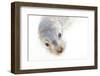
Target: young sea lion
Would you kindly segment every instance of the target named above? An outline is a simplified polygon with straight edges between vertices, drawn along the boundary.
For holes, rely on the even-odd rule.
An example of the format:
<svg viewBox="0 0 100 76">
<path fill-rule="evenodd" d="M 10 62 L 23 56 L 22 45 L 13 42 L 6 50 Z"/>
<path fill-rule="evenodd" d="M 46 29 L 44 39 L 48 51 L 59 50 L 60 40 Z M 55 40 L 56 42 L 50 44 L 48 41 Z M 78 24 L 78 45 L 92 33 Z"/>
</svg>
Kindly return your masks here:
<svg viewBox="0 0 100 76">
<path fill-rule="evenodd" d="M 58 55 L 62 54 L 65 48 L 65 44 L 62 38 L 63 34 L 63 27 L 66 22 L 68 19 L 68 17 L 57 17 L 49 16 L 46 16 L 42 17 L 42 18 L 39 25 L 39 35 L 40 39 L 44 44 L 46 47 L 47 48 L 51 51 L 49 52 L 51 52 L 56 55 Z"/>
</svg>

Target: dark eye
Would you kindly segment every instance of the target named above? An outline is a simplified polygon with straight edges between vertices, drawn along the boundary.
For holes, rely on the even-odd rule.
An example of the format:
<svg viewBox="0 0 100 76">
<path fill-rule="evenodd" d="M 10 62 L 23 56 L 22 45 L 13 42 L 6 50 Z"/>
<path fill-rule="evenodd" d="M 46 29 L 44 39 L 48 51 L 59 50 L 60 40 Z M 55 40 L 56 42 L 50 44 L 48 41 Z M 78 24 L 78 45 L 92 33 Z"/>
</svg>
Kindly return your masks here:
<svg viewBox="0 0 100 76">
<path fill-rule="evenodd" d="M 61 33 L 58 33 L 58 37 L 60 38 L 61 37 Z"/>
<path fill-rule="evenodd" d="M 44 44 L 48 47 L 50 45 L 47 43 Z"/>
</svg>

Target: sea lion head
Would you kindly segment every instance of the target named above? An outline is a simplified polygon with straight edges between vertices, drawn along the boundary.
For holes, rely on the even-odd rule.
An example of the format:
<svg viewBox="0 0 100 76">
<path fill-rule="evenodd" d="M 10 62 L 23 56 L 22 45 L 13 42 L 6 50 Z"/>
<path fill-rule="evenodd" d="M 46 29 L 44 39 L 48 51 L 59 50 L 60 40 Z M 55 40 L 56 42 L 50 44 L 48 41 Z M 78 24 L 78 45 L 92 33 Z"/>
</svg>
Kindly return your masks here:
<svg viewBox="0 0 100 76">
<path fill-rule="evenodd" d="M 63 34 L 63 30 L 62 27 L 58 21 L 53 21 L 49 18 L 47 18 L 43 19 L 40 23 L 39 28 L 39 35 L 42 42 L 45 46 L 48 50 L 49 49 L 50 52 L 56 55 L 59 55 L 63 53 L 65 44 L 64 43 L 63 39 L 62 38 Z"/>
</svg>

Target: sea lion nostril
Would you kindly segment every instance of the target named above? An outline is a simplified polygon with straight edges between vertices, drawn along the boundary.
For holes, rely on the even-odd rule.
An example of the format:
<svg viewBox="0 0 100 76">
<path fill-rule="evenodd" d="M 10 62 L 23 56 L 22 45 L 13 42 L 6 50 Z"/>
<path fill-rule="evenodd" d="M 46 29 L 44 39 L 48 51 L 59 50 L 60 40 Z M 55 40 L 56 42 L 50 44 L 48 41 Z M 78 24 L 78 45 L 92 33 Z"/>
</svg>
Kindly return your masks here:
<svg viewBox="0 0 100 76">
<path fill-rule="evenodd" d="M 63 48 L 61 47 L 62 52 L 63 50 Z"/>
<path fill-rule="evenodd" d="M 61 53 L 63 52 L 63 48 L 61 48 L 56 52 Z"/>
</svg>

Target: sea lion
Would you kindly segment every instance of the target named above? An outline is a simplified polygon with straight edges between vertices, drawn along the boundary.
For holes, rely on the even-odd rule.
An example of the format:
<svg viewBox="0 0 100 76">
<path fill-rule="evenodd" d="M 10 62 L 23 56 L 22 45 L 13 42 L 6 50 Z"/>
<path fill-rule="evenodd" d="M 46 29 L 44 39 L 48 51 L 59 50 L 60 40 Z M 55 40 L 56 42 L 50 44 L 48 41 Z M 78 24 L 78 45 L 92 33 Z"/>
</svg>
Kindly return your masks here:
<svg viewBox="0 0 100 76">
<path fill-rule="evenodd" d="M 64 25 L 68 19 L 68 17 L 62 17 L 48 16 L 43 16 L 40 22 L 38 31 L 39 33 L 39 37 L 40 39 L 46 47 L 46 48 L 50 50 L 50 52 L 54 54 L 55 55 L 61 55 L 63 52 L 65 48 L 65 44 L 62 38 L 63 34 L 63 27 Z"/>
</svg>

